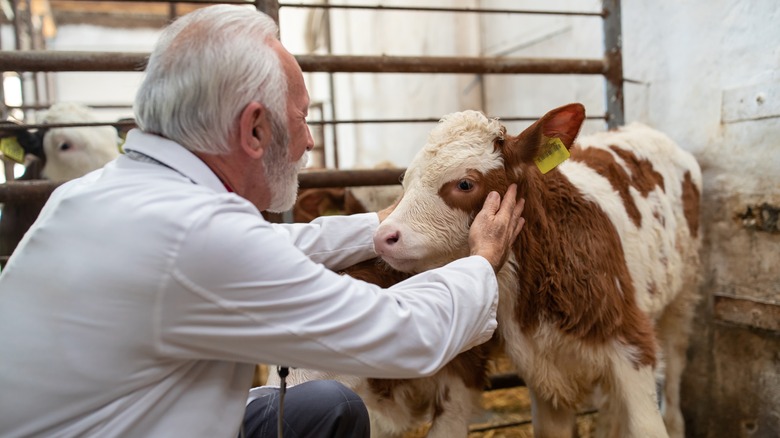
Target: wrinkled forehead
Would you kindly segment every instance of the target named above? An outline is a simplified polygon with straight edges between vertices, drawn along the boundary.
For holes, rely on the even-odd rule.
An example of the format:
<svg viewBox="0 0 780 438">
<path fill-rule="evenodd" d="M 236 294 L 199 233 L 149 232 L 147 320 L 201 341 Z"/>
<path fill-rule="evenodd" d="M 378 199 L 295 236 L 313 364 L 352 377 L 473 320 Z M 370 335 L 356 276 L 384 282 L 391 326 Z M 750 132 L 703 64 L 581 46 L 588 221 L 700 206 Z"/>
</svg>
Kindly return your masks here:
<svg viewBox="0 0 780 438">
<path fill-rule="evenodd" d="M 449 181 L 462 178 L 468 170 L 474 170 L 483 174 L 503 166 L 503 158 L 495 146 L 496 139 L 503 139 L 504 129 L 497 120 L 489 119 L 478 111 L 465 111 L 445 116 L 435 128 L 430 132 L 427 144 L 417 154 L 408 167 L 404 179 L 404 188 L 413 183 L 435 188 Z"/>
</svg>

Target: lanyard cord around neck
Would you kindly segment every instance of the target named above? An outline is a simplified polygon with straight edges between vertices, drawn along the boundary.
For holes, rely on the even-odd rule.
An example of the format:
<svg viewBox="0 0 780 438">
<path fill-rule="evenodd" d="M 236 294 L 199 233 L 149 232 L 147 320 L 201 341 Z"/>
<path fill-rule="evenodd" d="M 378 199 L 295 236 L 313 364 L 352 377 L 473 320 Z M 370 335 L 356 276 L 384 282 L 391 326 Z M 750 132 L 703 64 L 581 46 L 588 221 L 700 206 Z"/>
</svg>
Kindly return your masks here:
<svg viewBox="0 0 780 438">
<path fill-rule="evenodd" d="M 284 399 L 286 391 L 286 378 L 289 373 L 289 368 L 287 367 L 277 366 L 277 372 L 280 378 L 279 400 L 278 417 L 277 438 L 282 438 L 283 432 L 283 407 Z"/>
</svg>

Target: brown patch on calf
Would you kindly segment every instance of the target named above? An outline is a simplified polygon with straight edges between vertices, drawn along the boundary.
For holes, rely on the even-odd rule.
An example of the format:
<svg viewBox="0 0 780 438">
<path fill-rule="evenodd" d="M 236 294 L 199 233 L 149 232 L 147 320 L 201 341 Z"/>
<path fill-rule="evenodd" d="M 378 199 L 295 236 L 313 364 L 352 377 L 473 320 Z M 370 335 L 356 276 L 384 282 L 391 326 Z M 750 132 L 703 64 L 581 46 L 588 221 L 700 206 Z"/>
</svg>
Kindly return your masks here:
<svg viewBox="0 0 780 438">
<path fill-rule="evenodd" d="M 489 342 L 473 348 L 459 355 L 445 366 L 440 372 L 432 376 L 416 379 L 367 379 L 370 391 L 384 399 L 390 400 L 408 407 L 412 416 L 418 419 L 424 419 L 429 412 L 435 418 L 443 413 L 445 404 L 450 398 L 450 390 L 444 383 L 452 377 L 463 382 L 467 388 L 481 391 L 486 387 L 489 381 L 488 370 L 488 357 L 496 346 L 493 342 Z"/>
<path fill-rule="evenodd" d="M 518 194 L 526 200 L 524 212 L 526 223 L 515 248 L 517 259 L 520 264 L 517 309 L 517 323 L 524 332 L 530 334 L 545 320 L 552 322 L 565 334 L 593 344 L 602 344 L 615 340 L 619 340 L 638 349 L 639 353 L 635 366 L 655 364 L 655 343 L 652 324 L 648 316 L 642 313 L 635 301 L 635 290 L 628 270 L 619 235 L 606 213 L 596 204 L 585 199 L 573 185 L 558 171 L 543 176 L 530 165 L 524 179 L 518 182 Z"/>
<path fill-rule="evenodd" d="M 582 148 L 578 147 L 571 150 L 571 159 L 581 162 L 606 178 L 621 197 L 628 216 L 637 228 L 642 225 L 642 217 L 630 192 L 629 187 L 634 187 L 643 197 L 647 197 L 649 193 L 657 187 L 665 190 L 663 176 L 655 170 L 650 162 L 644 159 L 639 159 L 631 152 L 615 146 L 610 146 L 611 150 L 624 161 L 627 169 L 620 165 L 612 154 L 605 150 L 596 148 Z"/>
<path fill-rule="evenodd" d="M 685 172 L 684 179 L 682 185 L 682 200 L 683 210 L 689 229 L 690 235 L 696 237 L 698 236 L 700 205 L 700 194 L 698 189 L 692 180 L 690 172 Z"/>
<path fill-rule="evenodd" d="M 480 211 L 488 194 L 492 191 L 496 191 L 503 196 L 509 185 L 505 168 L 491 170 L 484 175 L 474 169 L 469 169 L 465 178 L 449 181 L 441 186 L 438 193 L 448 207 L 466 212 L 475 216 Z M 464 192 L 457 188 L 462 179 L 467 179 L 474 184 L 473 188 L 468 192 Z"/>
<path fill-rule="evenodd" d="M 665 191 L 664 181 L 663 176 L 654 169 L 652 163 L 645 159 L 639 159 L 632 152 L 625 150 L 613 145 L 609 148 L 623 160 L 628 168 L 631 172 L 631 185 L 640 192 L 644 198 L 657 186 Z"/>
<path fill-rule="evenodd" d="M 623 167 L 619 165 L 612 154 L 607 151 L 596 148 L 582 148 L 578 147 L 571 150 L 571 160 L 581 162 L 595 171 L 609 181 L 611 185 L 619 194 L 629 217 L 636 227 L 640 227 L 642 219 L 641 215 L 630 193 L 629 188 L 631 184 L 631 178 Z"/>
</svg>

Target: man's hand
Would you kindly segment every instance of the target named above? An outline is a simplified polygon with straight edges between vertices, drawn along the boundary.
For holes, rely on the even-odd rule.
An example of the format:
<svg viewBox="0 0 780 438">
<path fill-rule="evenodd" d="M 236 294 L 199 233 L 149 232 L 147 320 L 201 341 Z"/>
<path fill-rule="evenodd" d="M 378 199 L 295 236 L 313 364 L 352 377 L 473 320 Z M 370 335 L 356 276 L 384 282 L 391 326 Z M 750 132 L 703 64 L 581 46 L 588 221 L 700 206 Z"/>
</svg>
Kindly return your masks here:
<svg viewBox="0 0 780 438">
<path fill-rule="evenodd" d="M 511 184 L 508 189 L 502 201 L 498 192 L 492 192 L 488 194 L 482 209 L 477 215 L 471 226 L 469 236 L 469 244 L 472 255 L 479 255 L 485 257 L 491 264 L 496 272 L 500 270 L 507 258 L 511 247 L 525 223 L 525 219 L 521 216 L 524 207 L 525 199 L 516 202 L 517 184 Z"/>
</svg>

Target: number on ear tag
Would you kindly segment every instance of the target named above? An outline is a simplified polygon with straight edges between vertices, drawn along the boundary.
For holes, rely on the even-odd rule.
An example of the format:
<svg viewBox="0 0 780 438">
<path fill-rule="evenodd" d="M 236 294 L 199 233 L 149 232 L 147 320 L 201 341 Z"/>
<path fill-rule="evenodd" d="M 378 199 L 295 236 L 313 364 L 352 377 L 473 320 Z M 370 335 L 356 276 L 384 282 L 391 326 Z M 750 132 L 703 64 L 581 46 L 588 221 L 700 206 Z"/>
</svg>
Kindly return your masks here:
<svg viewBox="0 0 780 438">
<path fill-rule="evenodd" d="M 570 154 L 565 146 L 559 138 L 551 137 L 553 138 L 545 138 L 545 142 L 535 160 L 536 165 L 543 174 L 547 173 L 569 158 Z"/>
</svg>

